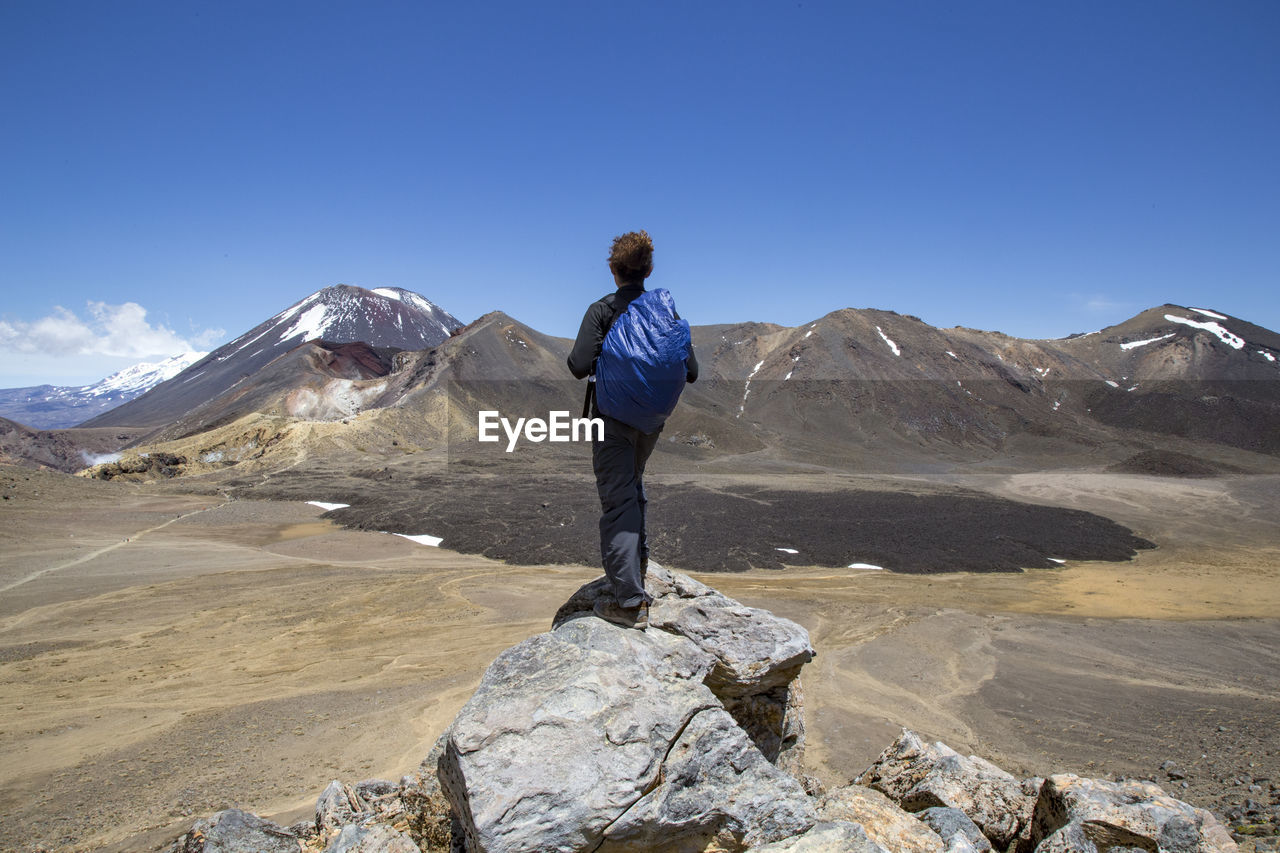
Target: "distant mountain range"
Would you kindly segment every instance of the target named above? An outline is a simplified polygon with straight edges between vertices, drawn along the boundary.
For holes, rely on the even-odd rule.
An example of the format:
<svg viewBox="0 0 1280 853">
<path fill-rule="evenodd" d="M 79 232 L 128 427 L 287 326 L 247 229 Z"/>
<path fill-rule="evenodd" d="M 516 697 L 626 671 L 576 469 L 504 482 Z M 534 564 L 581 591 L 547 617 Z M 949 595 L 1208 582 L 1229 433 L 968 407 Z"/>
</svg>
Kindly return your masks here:
<svg viewBox="0 0 1280 853">
<path fill-rule="evenodd" d="M 160 383 L 176 375 L 205 356 L 204 352 L 186 352 L 155 363 L 140 363 L 120 371 L 94 384 L 74 387 L 45 385 L 24 388 L 0 389 L 0 416 L 37 429 L 57 429 L 70 427 L 103 413 L 139 396 Z"/>
<path fill-rule="evenodd" d="M 228 406 L 207 408 L 213 401 L 245 399 L 242 408 L 261 397 L 259 385 L 264 369 L 283 357 L 300 358 L 298 348 L 311 343 L 310 351 L 320 349 L 322 344 L 362 344 L 383 354 L 370 357 L 367 365 L 356 357 L 333 369 L 364 378 L 382 368 L 386 358 L 396 351 L 426 349 L 442 343 L 462 322 L 417 293 L 399 288 L 365 289 L 347 285 L 338 285 L 315 292 L 218 349 L 140 397 L 81 424 L 86 427 L 159 427 L 189 420 L 195 425 L 228 416 Z"/>
<path fill-rule="evenodd" d="M 1214 310 L 1168 304 L 1150 309 L 1113 327 L 1064 339 L 1030 340 L 969 328 L 936 329 L 915 317 L 873 309 L 841 309 L 797 328 L 765 323 L 695 326 L 692 333 L 702 367 L 700 382 L 689 387 L 664 433 L 665 449 L 699 459 L 788 459 L 823 466 L 897 469 L 1014 455 L 1119 461 L 1127 455 L 1167 445 L 1196 456 L 1208 446 L 1280 456 L 1280 334 Z M 82 424 L 140 437 L 131 444 L 187 457 L 189 473 L 255 459 L 268 466 L 321 436 L 326 447 L 379 447 L 473 449 L 476 412 L 484 407 L 527 417 L 580 408 L 583 384 L 569 378 L 564 362 L 571 341 L 543 334 L 497 311 L 466 326 L 418 294 L 398 289 L 367 290 L 339 285 L 311 295 L 137 397 Z"/>
</svg>

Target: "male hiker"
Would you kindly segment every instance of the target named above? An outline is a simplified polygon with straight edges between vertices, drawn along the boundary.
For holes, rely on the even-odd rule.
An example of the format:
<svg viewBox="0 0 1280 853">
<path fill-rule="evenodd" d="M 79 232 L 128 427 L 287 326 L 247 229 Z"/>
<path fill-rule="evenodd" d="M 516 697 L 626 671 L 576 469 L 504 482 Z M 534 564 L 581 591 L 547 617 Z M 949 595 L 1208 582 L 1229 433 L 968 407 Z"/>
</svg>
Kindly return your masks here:
<svg viewBox="0 0 1280 853">
<path fill-rule="evenodd" d="M 589 305 L 567 363 L 575 378 L 593 377 L 588 387 L 589 414 L 604 420 L 603 440 L 593 442 L 593 464 L 602 510 L 600 532 L 603 567 L 613 589 L 613 600 L 601 599 L 594 607 L 597 616 L 626 627 L 647 628 L 650 597 L 643 586 L 649 557 L 645 527 L 646 497 L 642 479 L 647 461 L 683 384 L 695 382 L 699 370 L 689 338 L 688 324 L 676 315 L 670 296 L 665 290 L 646 291 L 643 283 L 653 270 L 653 243 L 646 231 L 629 232 L 613 239 L 608 264 L 618 290 Z"/>
</svg>

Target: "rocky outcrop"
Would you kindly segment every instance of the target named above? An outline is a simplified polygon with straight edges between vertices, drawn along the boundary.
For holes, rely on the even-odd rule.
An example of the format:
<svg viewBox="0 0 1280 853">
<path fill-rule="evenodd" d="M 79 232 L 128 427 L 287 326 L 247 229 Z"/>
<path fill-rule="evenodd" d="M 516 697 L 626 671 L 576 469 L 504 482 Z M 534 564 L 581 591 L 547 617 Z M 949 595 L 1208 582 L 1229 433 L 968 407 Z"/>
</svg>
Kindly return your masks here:
<svg viewBox="0 0 1280 853">
<path fill-rule="evenodd" d="M 791 687 L 802 665 L 813 656 L 806 632 L 796 624 L 740 604 L 695 581 L 654 566 L 647 582 L 653 598 L 648 632 L 623 629 L 589 616 L 594 600 L 606 592 L 603 579 L 581 588 L 557 614 L 552 629 L 500 654 L 450 728 L 439 766 L 441 784 L 459 819 L 469 849 L 490 851 L 595 850 L 739 850 L 802 833 L 817 821 L 812 802 L 796 780 L 773 763 L 784 757 L 794 762 L 803 741 Z"/>
<path fill-rule="evenodd" d="M 897 853 L 891 848 L 887 849 L 873 840 L 860 824 L 844 821 L 818 823 L 801 835 L 753 848 L 751 853 Z"/>
<path fill-rule="evenodd" d="M 645 587 L 654 599 L 649 616 L 649 626 L 688 640 L 713 660 L 706 684 L 770 762 L 797 773 L 802 765 L 804 738 L 800 669 L 816 654 L 803 627 L 761 609 L 748 607 L 691 578 L 651 563 Z M 573 619 L 589 615 L 596 600 L 612 594 L 604 576 L 580 588 L 558 611 L 553 621 L 553 629 Z"/>
<path fill-rule="evenodd" d="M 624 629 L 588 615 L 604 581 L 586 584 L 560 609 L 551 629 L 499 654 L 474 693 L 418 769 L 399 781 L 369 780 L 350 785 L 334 779 L 317 800 L 315 819 L 286 828 L 233 809 L 199 821 L 169 848 L 169 853 L 374 853 L 507 853 L 511 851 L 577 853 L 988 853 L 1099 853 L 1143 850 L 1152 853 L 1235 853 L 1236 845 L 1210 813 L 1173 798 L 1151 782 L 1112 782 L 1066 775 L 1018 779 L 993 764 L 905 730 L 853 783 L 822 794 L 797 780 L 803 740 L 798 670 L 813 656 L 804 628 L 764 611 L 744 606 L 688 578 L 655 567 L 648 580 L 653 602 L 648 632 Z"/>
<path fill-rule="evenodd" d="M 1030 829 L 1030 841 L 1037 853 L 1057 853 L 1068 851 L 1104 851 L 1116 847 L 1175 853 L 1203 853 L 1234 848 L 1235 844 L 1226 831 L 1209 812 L 1170 797 L 1155 783 L 1136 781 L 1110 782 L 1071 775 L 1056 775 L 1048 778 L 1041 787 Z"/>
<path fill-rule="evenodd" d="M 845 821 L 855 823 L 863 827 L 871 839 L 894 853 L 944 853 L 943 839 L 929 826 L 905 811 L 879 791 L 858 785 L 849 785 L 830 792 L 819 798 L 817 805 L 819 816 L 825 821 Z"/>
<path fill-rule="evenodd" d="M 948 807 L 934 807 L 918 812 L 915 816 L 923 823 L 929 826 L 941 839 L 946 846 L 949 853 L 959 853 L 959 851 L 974 851 L 974 853 L 987 853 L 993 849 L 991 843 L 982 833 L 979 827 L 961 810 Z"/>
<path fill-rule="evenodd" d="M 1236 844 L 1210 813 L 1168 796 L 1158 785 L 1150 782 L 1115 782 L 1065 775 L 1019 780 L 989 762 L 975 756 L 964 757 L 942 743 L 927 744 L 917 733 L 906 730 L 855 780 L 885 794 L 907 812 L 913 812 L 942 838 L 949 853 L 967 853 L 994 849 L 1026 853 L 1104 853 L 1111 850 L 1142 850 L 1163 853 L 1234 853 Z"/>
<path fill-rule="evenodd" d="M 228 809 L 198 821 L 170 847 L 169 853 L 297 853 L 300 841 L 294 832 L 255 815 L 236 809 Z"/>
<path fill-rule="evenodd" d="M 1029 823 L 1035 803 L 1035 782 L 1025 784 L 984 759 L 974 756 L 964 757 L 942 743 L 929 744 L 913 732 L 905 730 L 855 782 L 876 789 L 911 813 L 934 807 L 956 808 L 965 813 L 999 849 L 1006 849 Z"/>
</svg>

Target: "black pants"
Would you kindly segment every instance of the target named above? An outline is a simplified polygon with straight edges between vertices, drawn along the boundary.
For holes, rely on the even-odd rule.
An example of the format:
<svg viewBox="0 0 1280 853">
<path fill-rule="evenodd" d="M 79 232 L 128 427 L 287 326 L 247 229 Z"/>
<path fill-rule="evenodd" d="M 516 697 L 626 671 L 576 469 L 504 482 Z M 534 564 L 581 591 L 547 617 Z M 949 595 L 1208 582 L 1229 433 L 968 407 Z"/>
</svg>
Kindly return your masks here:
<svg viewBox="0 0 1280 853">
<path fill-rule="evenodd" d="M 646 498 L 643 483 L 644 469 L 662 431 L 646 434 L 609 416 L 599 415 L 604 421 L 604 440 L 593 442 L 593 464 L 602 511 L 599 524 L 603 567 L 613 587 L 615 599 L 621 607 L 634 607 L 652 600 L 643 587 L 642 562 L 648 555 L 645 526 Z"/>
</svg>

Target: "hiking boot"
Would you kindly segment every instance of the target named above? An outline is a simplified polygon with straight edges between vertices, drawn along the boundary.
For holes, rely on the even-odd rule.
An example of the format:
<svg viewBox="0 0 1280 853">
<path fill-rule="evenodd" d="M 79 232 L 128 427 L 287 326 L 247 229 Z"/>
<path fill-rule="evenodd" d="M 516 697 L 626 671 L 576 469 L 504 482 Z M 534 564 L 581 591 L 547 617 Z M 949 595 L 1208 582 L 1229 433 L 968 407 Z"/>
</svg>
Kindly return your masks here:
<svg viewBox="0 0 1280 853">
<path fill-rule="evenodd" d="M 632 608 L 621 607 L 614 599 L 597 599 L 593 607 L 594 614 L 605 621 L 624 627 L 645 630 L 648 624 L 648 604 L 642 604 Z"/>
</svg>

